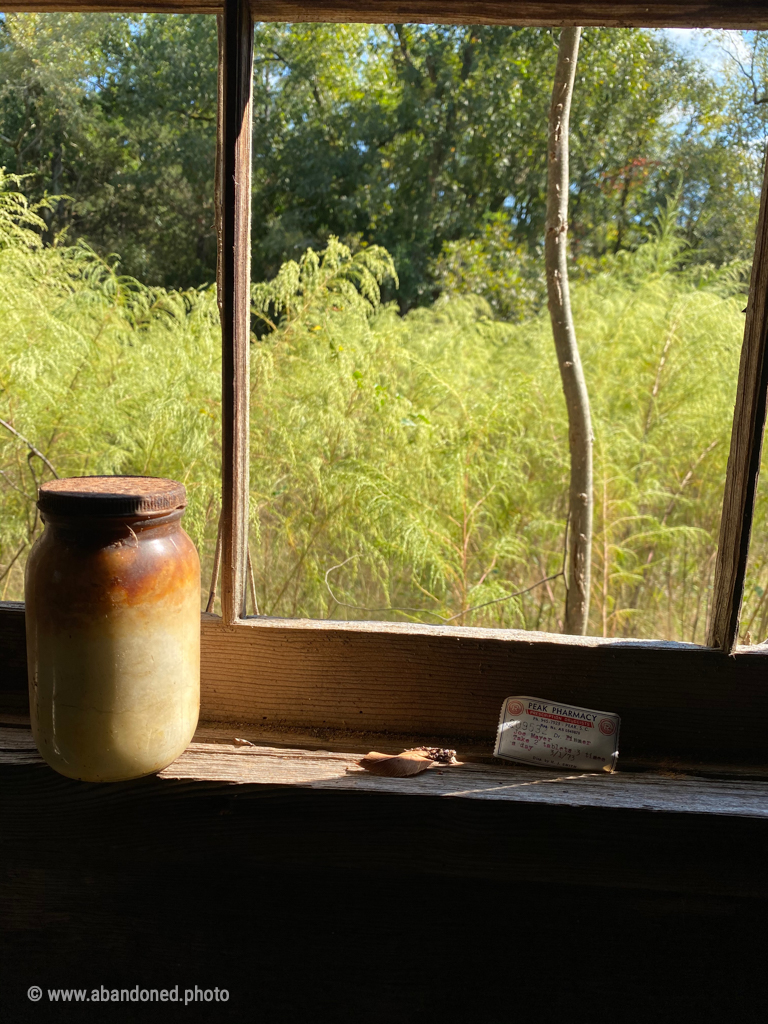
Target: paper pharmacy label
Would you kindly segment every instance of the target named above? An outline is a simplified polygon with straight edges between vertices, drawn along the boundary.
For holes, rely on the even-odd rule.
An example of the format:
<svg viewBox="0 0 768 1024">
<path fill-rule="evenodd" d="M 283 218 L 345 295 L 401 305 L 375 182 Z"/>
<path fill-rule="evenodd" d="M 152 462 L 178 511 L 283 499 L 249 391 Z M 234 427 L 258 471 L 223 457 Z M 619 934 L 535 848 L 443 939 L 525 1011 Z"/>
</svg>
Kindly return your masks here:
<svg viewBox="0 0 768 1024">
<path fill-rule="evenodd" d="M 620 719 L 618 715 L 526 696 L 507 697 L 502 707 L 496 739 L 495 756 L 511 761 L 560 769 L 567 768 L 583 771 L 613 771 L 617 760 Z"/>
</svg>

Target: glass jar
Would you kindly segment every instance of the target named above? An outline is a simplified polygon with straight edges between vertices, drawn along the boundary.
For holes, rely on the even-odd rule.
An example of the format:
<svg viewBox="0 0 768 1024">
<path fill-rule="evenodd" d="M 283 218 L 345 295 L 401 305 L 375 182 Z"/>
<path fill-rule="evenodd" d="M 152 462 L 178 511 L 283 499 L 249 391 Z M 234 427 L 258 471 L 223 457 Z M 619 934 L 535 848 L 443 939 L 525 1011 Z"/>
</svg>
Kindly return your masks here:
<svg viewBox="0 0 768 1024">
<path fill-rule="evenodd" d="M 196 549 L 180 523 L 186 503 L 185 486 L 170 480 L 142 477 L 82 477 L 51 481 L 40 487 L 38 507 L 46 527 L 29 554 L 26 570 L 26 628 L 32 730 L 40 753 L 51 767 L 67 777 L 90 781 L 119 781 L 151 774 L 170 764 L 189 745 L 198 721 L 200 645 L 200 567 Z"/>
</svg>

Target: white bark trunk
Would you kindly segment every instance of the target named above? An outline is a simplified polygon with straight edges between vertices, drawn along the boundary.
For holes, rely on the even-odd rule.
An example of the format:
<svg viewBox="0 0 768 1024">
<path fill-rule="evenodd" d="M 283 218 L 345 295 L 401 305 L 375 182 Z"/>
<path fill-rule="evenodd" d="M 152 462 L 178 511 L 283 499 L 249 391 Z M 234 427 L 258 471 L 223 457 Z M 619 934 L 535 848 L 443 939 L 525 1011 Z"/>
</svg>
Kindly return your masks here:
<svg viewBox="0 0 768 1024">
<path fill-rule="evenodd" d="M 592 446 L 593 440 L 589 402 L 571 311 L 567 264 L 568 199 L 569 195 L 569 120 L 581 28 L 571 27 L 561 31 L 549 121 L 547 206 L 545 256 L 549 311 L 568 415 L 571 470 L 569 496 L 569 546 L 566 574 L 567 591 L 564 628 L 566 633 L 583 635 L 586 631 L 589 613 L 593 504 Z"/>
</svg>

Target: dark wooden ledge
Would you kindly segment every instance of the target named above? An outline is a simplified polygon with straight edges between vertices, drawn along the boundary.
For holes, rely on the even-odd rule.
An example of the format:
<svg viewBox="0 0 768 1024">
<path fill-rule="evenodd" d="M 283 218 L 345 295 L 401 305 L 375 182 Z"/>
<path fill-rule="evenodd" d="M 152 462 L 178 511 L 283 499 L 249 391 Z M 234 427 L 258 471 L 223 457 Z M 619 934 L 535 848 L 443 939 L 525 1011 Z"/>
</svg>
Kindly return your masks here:
<svg viewBox="0 0 768 1024">
<path fill-rule="evenodd" d="M 259 1021 L 387 1024 L 393 1020 L 504 1020 L 521 979 L 551 977 L 537 994 L 536 1018 L 546 1024 L 569 1019 L 575 994 L 597 977 L 601 997 L 623 1024 L 762 1019 L 764 993 L 768 778 L 655 772 L 568 776 L 477 762 L 428 772 L 411 780 L 381 780 L 362 774 L 352 753 L 232 744 L 242 731 L 219 725 L 202 729 L 189 749 L 159 776 L 108 786 L 61 778 L 40 761 L 27 726 L 0 729 L 0 964 L 3 1009 L 14 1024 L 81 1021 Z M 170 1016 L 167 1007 L 114 1005 L 100 1012 L 28 1002 L 28 986 L 134 987 L 226 987 L 231 994 L 228 1006 L 190 1006 Z"/>
<path fill-rule="evenodd" d="M 379 779 L 360 770 L 354 753 L 234 745 L 228 730 L 203 728 L 184 755 L 156 777 L 112 785 L 78 783 L 57 775 L 40 760 L 27 727 L 1 727 L 0 732 L 0 855 L 5 865 L 47 867 L 133 860 L 196 863 L 234 857 L 262 870 L 342 870 L 356 874 L 421 873 L 501 881 L 515 871 L 540 881 L 556 876 L 563 884 L 768 898 L 768 884 L 763 867 L 768 841 L 768 777 L 703 778 L 692 773 L 618 772 L 614 775 L 546 772 L 502 765 L 468 763 L 454 768 L 436 768 L 407 780 Z"/>
<path fill-rule="evenodd" d="M 219 738 L 229 730 L 201 727 L 189 748 L 171 765 L 156 776 L 160 781 L 177 780 L 368 794 L 502 802 L 605 809 L 619 809 L 768 819 L 768 771 L 763 778 L 733 773 L 714 778 L 683 771 L 594 773 L 529 769 L 523 766 L 466 762 L 453 766 L 436 766 L 413 778 L 397 779 L 376 777 L 358 767 L 359 753 L 257 745 L 245 746 Z M 44 765 L 28 728 L 0 726 L 0 768 L 17 765 Z"/>
</svg>

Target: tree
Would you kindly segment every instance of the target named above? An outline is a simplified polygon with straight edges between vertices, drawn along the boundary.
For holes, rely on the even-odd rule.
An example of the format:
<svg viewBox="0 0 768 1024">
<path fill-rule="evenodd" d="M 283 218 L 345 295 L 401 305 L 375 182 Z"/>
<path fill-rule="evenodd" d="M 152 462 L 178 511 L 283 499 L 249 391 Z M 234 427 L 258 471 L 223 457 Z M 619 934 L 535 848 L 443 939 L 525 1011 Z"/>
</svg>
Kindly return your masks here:
<svg viewBox="0 0 768 1024">
<path fill-rule="evenodd" d="M 104 116 L 99 101 L 100 89 L 104 86 L 116 51 L 123 45 L 127 26 L 122 16 L 105 20 L 91 15 L 8 15 L 0 23 L 0 161 L 9 172 L 25 176 L 24 187 L 37 200 L 46 192 L 55 195 L 96 189 L 113 174 L 122 157 L 112 141 L 116 131 Z M 47 241 L 52 242 L 57 234 L 74 224 L 75 210 L 72 198 L 64 199 L 46 213 Z"/>
<path fill-rule="evenodd" d="M 535 254 L 545 234 L 547 168 L 542 140 L 555 35 L 548 29 L 500 26 L 265 24 L 256 25 L 254 67 L 253 274 L 265 281 L 309 246 L 321 250 L 333 234 L 352 247 L 383 244 L 395 257 L 401 285 L 388 284 L 387 298 L 397 298 L 401 310 L 431 303 L 444 287 L 441 254 L 469 239 L 475 256 L 507 233 L 514 247 Z M 191 286 L 214 280 L 216 251 L 213 214 L 216 81 L 216 24 L 206 15 L 9 14 L 0 18 L 0 166 L 27 176 L 24 187 L 33 203 L 47 192 L 66 196 L 46 216 L 46 239 L 83 237 L 101 254 L 120 252 L 124 270 L 151 284 Z M 737 123 L 749 83 L 735 71 L 721 81 L 662 36 L 645 29 L 584 29 L 571 135 L 571 250 L 584 269 L 620 249 L 633 249 L 643 241 L 666 197 L 680 193 L 680 219 L 698 262 L 720 262 L 749 255 L 757 203 L 755 132 L 767 107 L 750 102 L 750 116 Z M 518 310 L 518 304 L 499 297 L 493 308 Z"/>
<path fill-rule="evenodd" d="M 490 221 L 509 231 L 515 245 L 534 249 L 544 241 L 547 166 L 541 141 L 554 39 L 550 30 L 497 26 L 346 26 L 269 24 L 256 28 L 257 69 L 254 135 L 254 276 L 267 277 L 310 244 L 320 249 L 332 233 L 352 244 L 384 244 L 395 258 L 400 278 L 400 309 L 431 303 L 443 285 L 443 252 L 470 238 L 483 245 Z M 699 261 L 722 261 L 747 255 L 756 202 L 754 189 L 742 186 L 740 143 L 728 143 L 722 89 L 703 65 L 682 55 L 668 39 L 650 30 L 585 29 L 571 139 L 572 194 L 571 243 L 573 254 L 585 263 L 643 242 L 666 198 L 681 190 L 680 215 Z"/>
<path fill-rule="evenodd" d="M 569 122 L 579 46 L 580 28 L 561 29 L 549 120 L 547 208 L 545 255 L 549 311 L 568 415 L 570 459 L 569 513 L 569 545 L 566 580 L 567 586 L 564 632 L 581 635 L 586 632 L 589 611 L 593 506 L 592 451 L 593 439 L 588 395 L 571 310 L 567 262 L 568 201 L 570 184 L 569 169 Z"/>
<path fill-rule="evenodd" d="M 146 282 L 166 286 L 197 286 L 214 280 L 216 264 L 214 192 L 217 86 L 217 47 L 215 19 L 209 16 L 141 15 L 130 18 L 130 37 L 99 99 L 106 118 L 120 131 L 124 151 L 123 164 L 93 199 L 85 198 L 80 202 L 86 236 L 97 241 L 100 250 L 119 252 L 126 270 Z"/>
<path fill-rule="evenodd" d="M 47 193 L 65 197 L 46 215 L 48 243 L 61 234 L 84 238 L 102 253 L 119 252 L 126 270 L 150 284 L 199 285 L 214 278 L 216 254 L 213 205 L 216 102 L 216 20 L 205 16 L 140 16 L 89 14 L 7 14 L 0 20 L 0 163 L 11 172 L 26 175 L 23 188 L 34 201 Z"/>
</svg>

